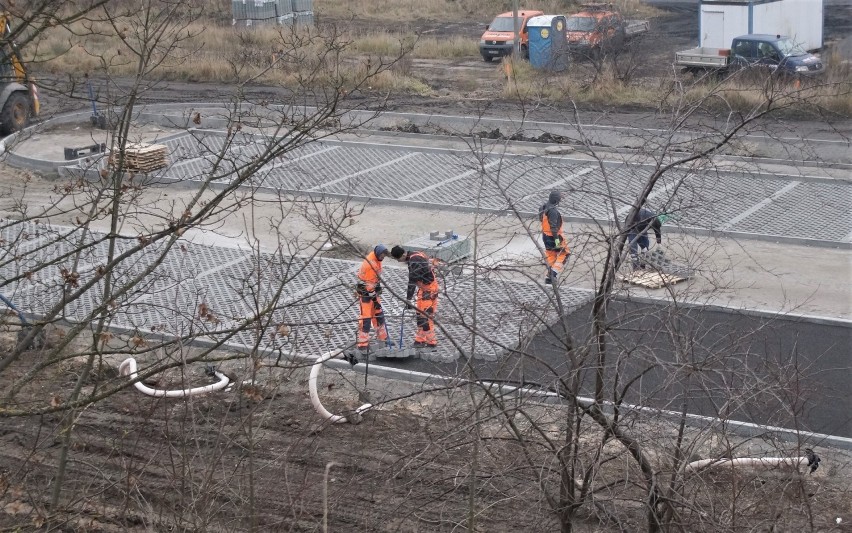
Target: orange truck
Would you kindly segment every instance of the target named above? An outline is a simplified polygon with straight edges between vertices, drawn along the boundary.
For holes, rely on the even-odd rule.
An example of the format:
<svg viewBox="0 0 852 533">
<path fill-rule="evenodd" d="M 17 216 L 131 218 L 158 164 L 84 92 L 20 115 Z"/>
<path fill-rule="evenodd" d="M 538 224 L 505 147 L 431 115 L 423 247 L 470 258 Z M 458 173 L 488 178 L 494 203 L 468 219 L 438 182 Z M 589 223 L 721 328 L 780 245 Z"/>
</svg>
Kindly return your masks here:
<svg viewBox="0 0 852 533">
<path fill-rule="evenodd" d="M 484 61 L 489 62 L 496 58 L 512 55 L 515 45 L 514 12 L 511 11 L 497 15 L 481 36 L 479 47 L 480 53 Z M 536 10 L 518 9 L 517 15 L 520 32 L 520 47 L 523 58 L 529 58 L 529 53 L 527 23 L 531 18 L 545 14 L 541 11 Z"/>
<path fill-rule="evenodd" d="M 582 4 L 581 11 L 567 17 L 567 35 L 569 50 L 576 53 L 585 54 L 598 54 L 603 51 L 614 50 L 622 47 L 627 40 L 639 34 L 649 31 L 649 22 L 641 20 L 625 20 L 621 14 L 610 4 L 604 3 Z"/>
</svg>

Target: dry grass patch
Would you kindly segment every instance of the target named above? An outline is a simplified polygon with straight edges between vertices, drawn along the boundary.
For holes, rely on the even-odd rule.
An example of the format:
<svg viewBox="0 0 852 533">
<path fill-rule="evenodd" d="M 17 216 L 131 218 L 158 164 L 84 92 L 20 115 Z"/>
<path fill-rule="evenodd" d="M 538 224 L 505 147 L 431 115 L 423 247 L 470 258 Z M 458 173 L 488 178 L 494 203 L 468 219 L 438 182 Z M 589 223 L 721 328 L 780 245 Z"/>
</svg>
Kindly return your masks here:
<svg viewBox="0 0 852 533">
<path fill-rule="evenodd" d="M 398 56 L 403 52 L 407 55 L 414 58 L 435 59 L 452 59 L 477 57 L 479 53 L 478 42 L 469 38 L 457 36 L 443 38 L 410 34 L 401 34 L 385 32 L 377 32 L 359 36 L 353 40 L 353 49 L 361 53 L 384 56 Z"/>
<path fill-rule="evenodd" d="M 261 27 L 249 30 L 195 23 L 186 27 L 186 38 L 174 44 L 174 48 L 155 52 L 155 63 L 159 63 L 150 74 L 164 80 L 234 83 L 250 79 L 260 83 L 278 84 L 289 87 L 318 86 L 353 88 L 367 75 L 368 64 L 360 59 L 366 54 L 377 56 L 370 67 L 371 75 L 365 86 L 375 90 L 428 94 L 429 88 L 411 75 L 399 57 L 404 52 L 409 52 L 417 40 L 412 36 L 378 35 L 368 39 L 353 40 L 345 36 L 333 37 L 319 29 L 294 29 L 286 27 Z M 95 34 L 78 36 L 73 33 L 85 34 L 86 30 L 77 26 L 71 29 L 55 28 L 37 45 L 29 49 L 30 60 L 52 74 L 73 74 L 91 73 L 95 75 L 134 76 L 137 68 L 136 57 L 110 26 L 104 24 L 93 27 Z M 127 27 L 132 26 L 133 20 L 127 20 Z M 381 64 L 387 65 L 375 72 Z"/>
<path fill-rule="evenodd" d="M 507 77 L 503 93 L 504 97 L 529 101 L 556 103 L 564 102 L 571 99 L 578 103 L 582 103 L 606 106 L 621 105 L 655 105 L 659 103 L 659 92 L 651 88 L 631 85 L 622 81 L 611 71 L 606 69 L 593 80 L 578 79 L 576 71 L 570 68 L 564 72 L 556 73 L 533 69 L 528 62 L 510 62 L 512 76 L 506 76 L 506 69 L 501 70 L 500 74 Z"/>
<path fill-rule="evenodd" d="M 461 20 L 476 20 L 484 23 L 489 22 L 494 15 L 511 9 L 511 3 L 501 0 L 362 0 L 354 3 L 350 0 L 317 0 L 314 10 L 319 18 L 326 17 L 341 19 L 352 18 L 358 20 L 367 20 L 387 23 L 402 22 L 410 22 L 419 20 L 443 22 L 457 22 Z M 571 2 L 556 0 L 542 0 L 535 3 L 528 3 L 520 7 L 542 10 L 547 13 L 568 13 L 573 7 Z M 622 0 L 629 4 L 639 4 L 638 0 Z"/>
<path fill-rule="evenodd" d="M 460 20 L 477 21 L 481 23 L 487 23 L 497 14 L 511 10 L 513 4 L 504 0 L 364 0 L 356 2 L 349 0 L 323 0 L 315 2 L 315 8 L 318 18 L 328 17 L 336 19 L 346 19 L 367 20 L 387 23 L 420 21 L 456 22 Z M 539 10 L 549 14 L 570 14 L 579 11 L 583 1 L 574 2 L 566 0 L 540 0 L 536 2 L 522 2 L 520 7 Z M 661 14 L 659 10 L 638 0 L 614 0 L 615 6 L 627 16 L 634 18 L 639 17 L 647 18 Z"/>
<path fill-rule="evenodd" d="M 749 113 L 761 110 L 766 106 L 767 98 L 771 97 L 773 107 L 801 115 L 813 114 L 820 115 L 827 113 L 848 117 L 852 115 L 852 80 L 849 75 L 843 76 L 831 73 L 823 77 L 801 82 L 782 79 L 758 79 L 746 77 L 715 82 L 706 81 L 692 85 L 682 97 L 688 102 L 701 102 L 711 111 Z M 680 98 L 679 94 L 671 96 Z"/>
<path fill-rule="evenodd" d="M 580 104 L 607 107 L 620 106 L 659 107 L 661 103 L 670 106 L 699 104 L 712 112 L 734 112 L 748 114 L 762 109 L 770 96 L 774 108 L 799 115 L 828 113 L 840 116 L 852 116 L 852 78 L 848 65 L 844 63 L 830 68 L 826 76 L 798 82 L 776 77 L 767 78 L 765 73 L 750 75 L 738 75 L 724 80 L 711 77 L 699 78 L 683 85 L 684 91 L 679 90 L 680 84 L 671 79 L 663 82 L 659 86 L 624 82 L 608 64 L 600 72 L 582 79 L 578 77 L 578 70 L 571 68 L 561 74 L 533 69 L 528 62 L 513 61 L 509 59 L 496 68 L 494 75 L 505 80 L 502 97 L 530 102 L 559 103 L 571 99 Z"/>
</svg>

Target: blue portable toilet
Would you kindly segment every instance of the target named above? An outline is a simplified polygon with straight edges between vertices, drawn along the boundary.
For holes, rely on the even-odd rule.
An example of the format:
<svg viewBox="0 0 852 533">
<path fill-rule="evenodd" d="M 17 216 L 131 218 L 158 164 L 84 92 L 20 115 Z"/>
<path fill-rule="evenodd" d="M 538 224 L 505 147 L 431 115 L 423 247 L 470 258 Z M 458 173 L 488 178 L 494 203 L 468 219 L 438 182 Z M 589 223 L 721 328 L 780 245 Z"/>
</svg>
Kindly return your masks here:
<svg viewBox="0 0 852 533">
<path fill-rule="evenodd" d="M 534 68 L 561 71 L 567 69 L 569 61 L 569 55 L 567 47 L 567 36 L 566 31 L 567 23 L 565 15 L 542 15 L 531 18 L 527 24 L 529 39 L 529 61 Z"/>
</svg>

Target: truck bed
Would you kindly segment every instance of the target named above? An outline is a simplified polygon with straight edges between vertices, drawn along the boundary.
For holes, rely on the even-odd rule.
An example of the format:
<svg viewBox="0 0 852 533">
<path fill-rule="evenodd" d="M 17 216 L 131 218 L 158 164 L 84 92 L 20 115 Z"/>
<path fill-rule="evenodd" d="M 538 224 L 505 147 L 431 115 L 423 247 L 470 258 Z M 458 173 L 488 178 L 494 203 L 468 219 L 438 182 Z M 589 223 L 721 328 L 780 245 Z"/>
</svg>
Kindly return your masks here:
<svg viewBox="0 0 852 533">
<path fill-rule="evenodd" d="M 714 68 L 725 68 L 728 64 L 728 59 L 729 49 L 706 47 L 699 47 L 676 53 L 675 65 L 683 67 Z"/>
<path fill-rule="evenodd" d="M 637 35 L 643 33 L 648 32 L 650 28 L 650 24 L 648 20 L 626 20 L 624 23 L 625 36 L 629 38 Z"/>
</svg>

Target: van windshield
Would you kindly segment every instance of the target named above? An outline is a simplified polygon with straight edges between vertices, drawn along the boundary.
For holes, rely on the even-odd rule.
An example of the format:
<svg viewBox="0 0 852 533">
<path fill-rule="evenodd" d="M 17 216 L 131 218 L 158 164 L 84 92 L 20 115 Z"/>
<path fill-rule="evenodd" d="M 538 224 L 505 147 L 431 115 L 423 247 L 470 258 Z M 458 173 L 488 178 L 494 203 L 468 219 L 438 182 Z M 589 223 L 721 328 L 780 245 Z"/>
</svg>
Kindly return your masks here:
<svg viewBox="0 0 852 533">
<path fill-rule="evenodd" d="M 567 20 L 567 31 L 591 31 L 595 30 L 597 21 L 594 17 L 574 16 L 570 16 Z"/>
<path fill-rule="evenodd" d="M 489 26 L 489 31 L 500 32 L 514 32 L 514 25 L 513 23 L 514 17 L 496 17 Z M 519 26 L 521 22 L 521 20 L 519 16 Z"/>
<path fill-rule="evenodd" d="M 806 51 L 798 44 L 789 38 L 784 38 L 777 41 L 777 46 L 780 51 L 785 57 L 805 55 Z"/>
</svg>

